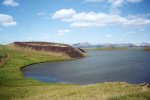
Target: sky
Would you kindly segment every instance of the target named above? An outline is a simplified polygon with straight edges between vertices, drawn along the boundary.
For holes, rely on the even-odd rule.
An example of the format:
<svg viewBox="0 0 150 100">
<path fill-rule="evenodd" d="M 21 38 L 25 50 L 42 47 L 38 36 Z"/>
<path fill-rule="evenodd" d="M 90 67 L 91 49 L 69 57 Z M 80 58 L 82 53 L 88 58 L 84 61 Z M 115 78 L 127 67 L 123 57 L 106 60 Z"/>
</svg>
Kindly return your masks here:
<svg viewBox="0 0 150 100">
<path fill-rule="evenodd" d="M 6 44 L 17 41 L 41 41 L 54 42 L 70 44 L 88 42 L 92 44 L 111 43 L 150 43 L 150 0 L 0 0 L 0 44 Z"/>
</svg>

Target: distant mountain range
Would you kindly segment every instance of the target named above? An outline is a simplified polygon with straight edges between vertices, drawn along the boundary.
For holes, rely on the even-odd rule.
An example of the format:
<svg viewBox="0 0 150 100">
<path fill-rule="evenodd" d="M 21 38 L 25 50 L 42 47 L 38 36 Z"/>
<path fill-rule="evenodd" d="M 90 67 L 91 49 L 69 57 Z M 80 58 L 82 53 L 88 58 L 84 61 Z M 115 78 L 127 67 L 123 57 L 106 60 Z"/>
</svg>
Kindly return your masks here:
<svg viewBox="0 0 150 100">
<path fill-rule="evenodd" d="M 87 48 L 95 46 L 96 45 L 93 45 L 87 42 L 82 42 L 84 43 L 79 43 L 71 45 L 74 47 L 81 48 Z"/>
<path fill-rule="evenodd" d="M 94 48 L 107 47 L 115 48 L 116 47 L 145 47 L 150 46 L 150 43 L 142 43 L 138 44 L 126 43 L 121 43 L 115 44 L 111 43 L 97 44 L 96 45 L 88 43 L 89 42 L 85 42 L 81 43 L 74 44 L 71 46 L 78 48 Z"/>
</svg>

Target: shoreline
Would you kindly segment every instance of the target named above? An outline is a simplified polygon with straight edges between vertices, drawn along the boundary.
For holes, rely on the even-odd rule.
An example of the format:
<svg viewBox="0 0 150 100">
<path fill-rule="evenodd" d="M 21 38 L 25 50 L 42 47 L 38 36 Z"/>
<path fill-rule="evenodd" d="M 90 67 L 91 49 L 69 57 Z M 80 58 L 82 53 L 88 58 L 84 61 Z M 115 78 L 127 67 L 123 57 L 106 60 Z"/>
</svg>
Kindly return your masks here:
<svg viewBox="0 0 150 100">
<path fill-rule="evenodd" d="M 55 57 L 46 55 L 38 54 L 40 53 L 32 52 L 32 54 L 28 51 L 18 51 L 14 49 L 8 48 L 5 49 L 9 52 L 9 58 L 7 62 L 2 69 L 1 67 L 0 70 L 0 99 L 3 100 L 12 100 L 12 98 L 18 99 L 31 100 L 35 100 L 33 99 L 40 100 L 49 100 L 49 98 L 53 99 L 62 100 L 70 99 L 69 100 L 78 98 L 78 100 L 90 100 L 98 98 L 102 100 L 114 98 L 120 98 L 120 97 L 129 95 L 129 94 L 133 96 L 137 95 L 137 94 L 141 96 L 148 97 L 150 92 L 149 88 L 142 87 L 139 85 L 124 83 L 121 82 L 99 83 L 87 85 L 68 84 L 58 83 L 49 83 L 43 82 L 33 79 L 25 78 L 22 72 L 21 71 L 22 68 L 28 66 L 26 65 L 31 65 L 35 64 L 48 62 L 63 61 L 70 61 L 59 57 Z M 69 59 L 72 60 L 76 60 L 74 59 Z"/>
<path fill-rule="evenodd" d="M 26 67 L 31 65 L 43 63 L 51 62 L 55 62 L 68 61 L 73 60 L 84 59 L 84 57 L 80 57 L 82 58 L 71 58 L 62 60 L 50 61 L 37 62 L 33 63 L 20 67 L 20 71 L 21 70 Z M 85 58 L 86 58 L 86 57 L 85 56 Z"/>
<path fill-rule="evenodd" d="M 146 83 L 150 84 L 150 83 L 143 81 L 145 82 L 139 83 L 131 83 L 123 81 L 110 81 L 106 82 L 108 81 L 104 82 L 101 82 L 89 84 L 77 84 L 66 82 L 46 82 L 31 78 L 32 80 L 36 80 L 42 82 L 43 83 L 54 84 L 58 84 L 71 85 L 76 85 L 83 86 L 87 86 L 91 85 L 89 86 L 93 85 L 92 86 L 97 84 L 101 84 L 106 83 L 104 84 L 109 83 L 125 83 L 133 85 L 139 85 L 139 86 L 144 83 Z M 23 73 L 21 70 L 26 67 L 30 66 L 31 65 L 45 63 L 50 62 L 48 63 L 55 62 L 67 61 L 74 60 L 78 60 L 78 59 L 78 58 L 72 58 L 72 59 L 61 60 L 53 61 L 52 61 L 38 62 L 30 64 L 20 67 L 20 71 L 22 72 L 22 75 Z M 25 79 L 26 77 L 24 75 L 23 75 L 24 77 Z M 79 59 L 82 59 L 84 58 L 79 58 Z"/>
</svg>

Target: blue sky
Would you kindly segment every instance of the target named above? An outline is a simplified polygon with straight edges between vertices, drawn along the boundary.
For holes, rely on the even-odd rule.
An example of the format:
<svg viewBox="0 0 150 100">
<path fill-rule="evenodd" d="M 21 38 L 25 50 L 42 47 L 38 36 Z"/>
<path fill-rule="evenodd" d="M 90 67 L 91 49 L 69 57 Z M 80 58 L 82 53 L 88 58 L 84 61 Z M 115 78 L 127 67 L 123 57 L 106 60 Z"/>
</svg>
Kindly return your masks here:
<svg viewBox="0 0 150 100">
<path fill-rule="evenodd" d="M 16 41 L 42 41 L 57 42 L 71 44 L 82 42 L 88 42 L 93 44 L 108 43 L 150 43 L 150 10 L 149 3 L 150 5 L 150 0 L 0 0 L 0 44 L 5 44 L 10 43 Z"/>
</svg>

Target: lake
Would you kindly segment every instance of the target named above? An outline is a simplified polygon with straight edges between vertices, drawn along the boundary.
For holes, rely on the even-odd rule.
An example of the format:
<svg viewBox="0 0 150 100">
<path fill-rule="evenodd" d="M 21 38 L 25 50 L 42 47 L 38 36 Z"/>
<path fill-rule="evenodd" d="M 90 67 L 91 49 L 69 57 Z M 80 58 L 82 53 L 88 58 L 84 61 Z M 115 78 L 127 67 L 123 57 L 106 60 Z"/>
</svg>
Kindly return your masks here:
<svg viewBox="0 0 150 100">
<path fill-rule="evenodd" d="M 61 83 L 82 84 L 91 84 L 103 82 L 111 82 L 118 81 L 132 83 L 137 84 L 145 82 L 150 82 L 150 53 L 149 51 L 135 50 L 118 50 L 104 51 L 88 50 L 87 52 L 88 56 L 87 58 L 72 60 L 67 61 L 49 62 L 36 64 L 25 67 L 21 70 L 23 73 L 25 77 L 34 79 L 46 82 L 51 82 L 55 83 L 56 82 Z"/>
</svg>

